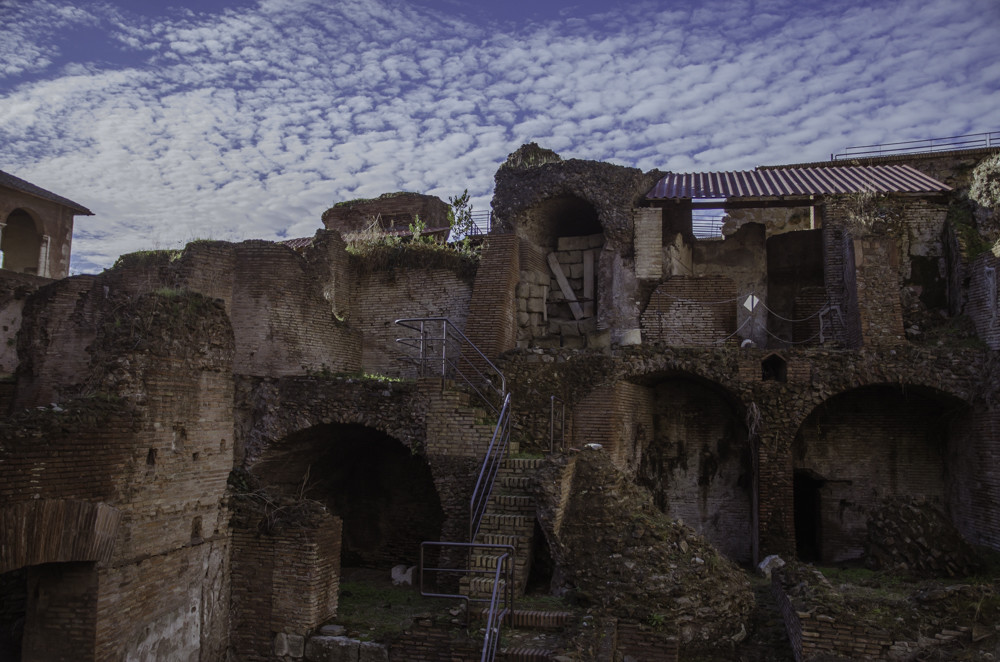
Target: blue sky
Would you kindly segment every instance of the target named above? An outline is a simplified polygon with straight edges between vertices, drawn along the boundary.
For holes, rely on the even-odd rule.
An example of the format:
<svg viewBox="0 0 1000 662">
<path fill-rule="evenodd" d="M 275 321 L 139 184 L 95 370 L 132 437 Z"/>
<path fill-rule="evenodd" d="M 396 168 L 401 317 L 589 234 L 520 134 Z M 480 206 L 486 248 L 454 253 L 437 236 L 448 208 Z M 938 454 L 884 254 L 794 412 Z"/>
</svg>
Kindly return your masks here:
<svg viewBox="0 0 1000 662">
<path fill-rule="evenodd" d="M 97 215 L 76 219 L 73 272 L 97 272 L 125 251 L 182 246 L 188 239 L 277 239 L 313 235 L 323 211 L 337 201 L 406 189 L 448 197 L 468 188 L 478 209 L 488 208 L 496 167 L 519 145 L 533 140 L 567 158 L 597 159 L 640 168 L 682 171 L 742 169 L 764 164 L 822 160 L 848 146 L 1000 130 L 1000 3 L 995 0 L 801 1 L 739 0 L 692 2 L 389 0 L 0 0 L 0 168 L 87 206 Z"/>
</svg>

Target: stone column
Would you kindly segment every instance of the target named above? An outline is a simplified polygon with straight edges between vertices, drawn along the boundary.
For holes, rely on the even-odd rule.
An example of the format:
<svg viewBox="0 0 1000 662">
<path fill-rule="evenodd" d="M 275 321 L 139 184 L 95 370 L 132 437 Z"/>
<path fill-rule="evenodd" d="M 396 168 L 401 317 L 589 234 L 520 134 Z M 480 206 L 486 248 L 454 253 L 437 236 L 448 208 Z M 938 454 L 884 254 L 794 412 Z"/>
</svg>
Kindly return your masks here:
<svg viewBox="0 0 1000 662">
<path fill-rule="evenodd" d="M 39 258 L 37 272 L 38 275 L 44 277 L 49 277 L 49 267 L 48 263 L 50 242 L 51 238 L 48 234 L 42 234 L 39 250 Z"/>
</svg>

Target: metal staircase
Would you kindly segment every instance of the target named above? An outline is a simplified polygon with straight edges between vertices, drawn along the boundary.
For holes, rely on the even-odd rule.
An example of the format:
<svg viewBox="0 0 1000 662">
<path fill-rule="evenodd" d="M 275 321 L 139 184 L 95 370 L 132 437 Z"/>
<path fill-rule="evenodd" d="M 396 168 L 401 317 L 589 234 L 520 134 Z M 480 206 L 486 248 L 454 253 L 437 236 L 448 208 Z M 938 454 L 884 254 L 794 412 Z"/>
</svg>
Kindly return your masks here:
<svg viewBox="0 0 1000 662">
<path fill-rule="evenodd" d="M 410 331 L 408 336 L 397 339 L 398 343 L 409 350 L 405 358 L 415 364 L 420 377 L 440 376 L 443 389 L 450 381 L 472 390 L 479 402 L 498 418 L 469 503 L 469 540 L 461 542 L 424 542 L 421 547 L 420 580 L 421 594 L 431 597 L 454 597 L 467 601 L 466 613 L 470 615 L 470 603 L 485 603 L 486 620 L 481 662 L 496 659 L 502 624 L 513 614 L 516 548 L 507 542 L 512 535 L 498 530 L 503 521 L 489 521 L 490 535 L 502 537 L 489 541 L 479 539 L 483 520 L 492 503 L 495 483 L 510 446 L 511 418 L 511 401 L 505 378 L 498 368 L 446 317 L 397 319 L 396 324 Z M 432 567 L 425 563 L 428 548 L 443 548 L 452 554 L 465 554 L 466 568 Z M 430 574 L 462 574 L 460 593 L 444 593 L 429 587 L 437 584 L 427 579 Z"/>
<path fill-rule="evenodd" d="M 534 542 L 536 505 L 532 490 L 533 475 L 543 460 L 510 458 L 511 404 L 506 379 L 496 366 L 446 318 L 415 318 L 396 321 L 411 334 L 396 341 L 407 349 L 405 359 L 414 364 L 419 378 L 441 378 L 442 387 L 466 390 L 476 397 L 472 407 L 480 406 L 496 419 L 492 437 L 483 459 L 469 505 L 468 540 L 460 542 L 430 541 L 422 543 L 419 572 L 421 594 L 430 597 L 458 598 L 466 601 L 466 616 L 483 620 L 484 637 L 481 662 L 498 659 L 519 662 L 550 659 L 551 651 L 537 645 L 515 645 L 504 651 L 499 648 L 501 626 L 541 630 L 559 630 L 573 617 L 569 612 L 515 609 L 515 596 L 523 596 L 529 575 Z M 565 404 L 560 407 L 560 438 L 565 434 Z M 555 423 L 550 428 L 550 448 L 555 446 Z M 556 420 L 556 398 L 552 399 L 552 421 Z"/>
</svg>

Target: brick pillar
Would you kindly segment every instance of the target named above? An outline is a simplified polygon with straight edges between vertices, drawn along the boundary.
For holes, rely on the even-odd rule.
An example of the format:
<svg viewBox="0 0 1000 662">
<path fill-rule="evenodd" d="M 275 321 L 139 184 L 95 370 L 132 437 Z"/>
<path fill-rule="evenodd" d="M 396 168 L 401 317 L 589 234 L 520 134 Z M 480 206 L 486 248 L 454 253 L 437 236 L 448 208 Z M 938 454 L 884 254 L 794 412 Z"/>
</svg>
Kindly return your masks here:
<svg viewBox="0 0 1000 662">
<path fill-rule="evenodd" d="M 465 334 L 489 359 L 493 360 L 502 353 L 515 347 L 517 328 L 517 311 L 515 294 L 519 278 L 519 238 L 515 235 L 490 235 L 484 248 L 474 284 Z"/>
<path fill-rule="evenodd" d="M 867 236 L 854 241 L 854 261 L 855 265 L 858 309 L 862 342 L 864 346 L 882 347 L 903 344 L 905 340 L 900 299 L 899 256 L 895 238 L 883 236 Z"/>
<path fill-rule="evenodd" d="M 758 555 L 762 558 L 772 554 L 779 554 L 786 558 L 793 558 L 795 554 L 793 467 L 790 446 L 786 448 L 761 444 L 759 449 L 758 504 L 758 524 L 757 537 L 759 542 Z"/>
</svg>

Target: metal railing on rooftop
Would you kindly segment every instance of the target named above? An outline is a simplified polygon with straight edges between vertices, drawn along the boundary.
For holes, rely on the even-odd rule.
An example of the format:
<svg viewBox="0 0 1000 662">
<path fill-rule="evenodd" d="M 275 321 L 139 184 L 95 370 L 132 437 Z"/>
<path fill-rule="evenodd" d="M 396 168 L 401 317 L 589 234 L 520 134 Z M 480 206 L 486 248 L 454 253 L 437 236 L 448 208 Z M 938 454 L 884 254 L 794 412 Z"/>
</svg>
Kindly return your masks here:
<svg viewBox="0 0 1000 662">
<path fill-rule="evenodd" d="M 831 161 L 848 159 L 867 158 L 882 156 L 927 153 L 995 147 L 1000 147 L 1000 131 L 987 132 L 946 137 L 889 143 L 848 147 L 843 153 L 831 154 Z"/>
</svg>

